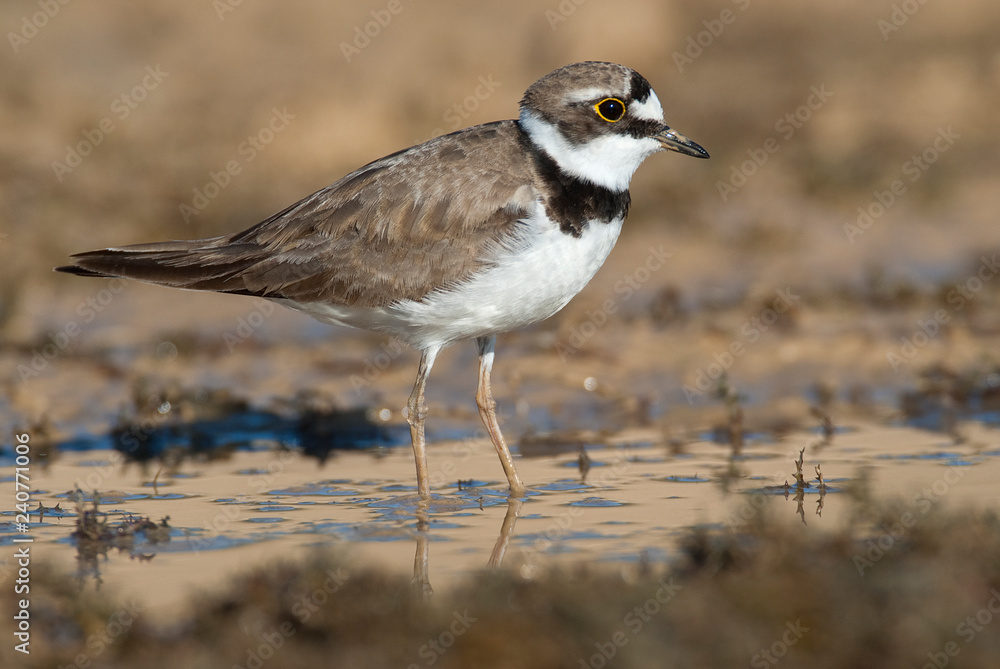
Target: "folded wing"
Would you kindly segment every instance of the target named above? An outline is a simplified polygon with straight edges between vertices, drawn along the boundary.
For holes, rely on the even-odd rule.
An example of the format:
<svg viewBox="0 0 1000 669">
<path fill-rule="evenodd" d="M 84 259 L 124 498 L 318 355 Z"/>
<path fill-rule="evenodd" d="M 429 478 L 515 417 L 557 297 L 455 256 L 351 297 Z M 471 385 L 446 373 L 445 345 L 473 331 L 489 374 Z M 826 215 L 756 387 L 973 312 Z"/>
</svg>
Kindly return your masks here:
<svg viewBox="0 0 1000 669">
<path fill-rule="evenodd" d="M 448 135 L 373 162 L 241 233 L 216 238 L 132 245 L 72 255 L 73 264 L 56 270 L 86 276 L 123 277 L 174 287 L 362 307 L 385 306 L 401 300 L 419 300 L 433 289 L 465 280 L 495 257 L 497 250 L 516 236 L 520 220 L 528 216 L 539 195 L 529 184 L 532 168 L 519 152 L 523 138 L 515 121 L 502 121 Z"/>
</svg>

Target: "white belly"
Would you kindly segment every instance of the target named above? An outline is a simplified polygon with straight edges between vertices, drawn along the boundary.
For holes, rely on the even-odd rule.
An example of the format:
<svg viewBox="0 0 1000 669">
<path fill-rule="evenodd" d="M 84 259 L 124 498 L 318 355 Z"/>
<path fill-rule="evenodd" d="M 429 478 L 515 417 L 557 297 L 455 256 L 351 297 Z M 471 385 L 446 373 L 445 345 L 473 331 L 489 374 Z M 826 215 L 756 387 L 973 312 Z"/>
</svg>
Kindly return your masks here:
<svg viewBox="0 0 1000 669">
<path fill-rule="evenodd" d="M 405 302 L 392 307 L 359 309 L 318 304 L 297 304 L 279 300 L 287 306 L 304 311 L 323 321 L 389 333 L 402 339 L 418 350 L 437 344 L 446 345 L 458 340 L 504 332 L 547 318 L 558 311 L 589 282 L 614 247 L 622 227 L 622 220 L 588 223 L 579 239 L 565 233 L 545 217 L 529 219 L 523 240 L 514 251 L 500 251 L 495 265 L 463 284 L 446 291 L 433 292 L 420 302 Z"/>
</svg>

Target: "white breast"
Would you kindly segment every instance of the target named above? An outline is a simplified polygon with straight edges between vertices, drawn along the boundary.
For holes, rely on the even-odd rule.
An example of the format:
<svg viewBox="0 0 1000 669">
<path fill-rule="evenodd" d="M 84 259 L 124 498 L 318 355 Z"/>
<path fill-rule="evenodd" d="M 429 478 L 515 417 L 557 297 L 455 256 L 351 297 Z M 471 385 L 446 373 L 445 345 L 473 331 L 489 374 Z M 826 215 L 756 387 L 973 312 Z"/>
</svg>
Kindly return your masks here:
<svg viewBox="0 0 1000 669">
<path fill-rule="evenodd" d="M 527 220 L 523 236 L 513 248 L 500 250 L 495 264 L 461 285 L 433 292 L 420 302 L 405 302 L 392 307 L 358 309 L 317 304 L 285 304 L 328 322 L 389 333 L 402 339 L 417 349 L 512 330 L 547 318 L 558 311 L 589 282 L 614 247 L 622 227 L 622 220 L 588 223 L 578 238 L 563 232 L 547 218 L 540 204 L 535 214 Z"/>
</svg>

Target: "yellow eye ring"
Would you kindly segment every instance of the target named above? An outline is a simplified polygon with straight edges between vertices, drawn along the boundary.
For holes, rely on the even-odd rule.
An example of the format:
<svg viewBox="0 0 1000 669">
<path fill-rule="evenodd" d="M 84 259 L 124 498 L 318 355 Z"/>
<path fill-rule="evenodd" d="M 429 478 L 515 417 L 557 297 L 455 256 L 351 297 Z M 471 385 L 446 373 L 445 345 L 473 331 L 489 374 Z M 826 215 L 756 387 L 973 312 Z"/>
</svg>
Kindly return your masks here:
<svg viewBox="0 0 1000 669">
<path fill-rule="evenodd" d="M 618 122 L 625 114 L 626 108 L 624 103 L 618 98 L 609 97 L 602 100 L 594 106 L 596 113 L 604 120 L 610 123 Z"/>
</svg>

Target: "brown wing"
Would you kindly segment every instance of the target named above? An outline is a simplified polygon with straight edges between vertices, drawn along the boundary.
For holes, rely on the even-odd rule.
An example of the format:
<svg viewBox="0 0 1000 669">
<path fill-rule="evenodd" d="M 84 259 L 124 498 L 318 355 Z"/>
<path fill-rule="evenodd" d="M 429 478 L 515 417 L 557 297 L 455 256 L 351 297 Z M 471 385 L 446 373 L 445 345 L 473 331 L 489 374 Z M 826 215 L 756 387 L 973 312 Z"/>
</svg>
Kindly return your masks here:
<svg viewBox="0 0 1000 669">
<path fill-rule="evenodd" d="M 339 305 L 382 306 L 401 300 L 418 300 L 437 287 L 463 281 L 488 262 L 494 249 L 517 232 L 518 220 L 527 216 L 538 194 L 531 186 L 531 167 L 523 152 L 521 131 L 514 121 L 502 121 L 464 130 L 377 160 L 239 234 L 209 239 L 142 244 L 72 255 L 74 264 L 57 270 L 89 276 L 118 276 L 187 289 L 216 291 Z"/>
</svg>

